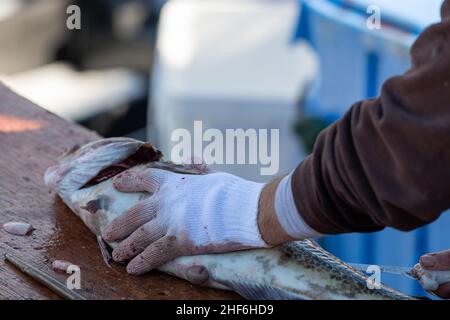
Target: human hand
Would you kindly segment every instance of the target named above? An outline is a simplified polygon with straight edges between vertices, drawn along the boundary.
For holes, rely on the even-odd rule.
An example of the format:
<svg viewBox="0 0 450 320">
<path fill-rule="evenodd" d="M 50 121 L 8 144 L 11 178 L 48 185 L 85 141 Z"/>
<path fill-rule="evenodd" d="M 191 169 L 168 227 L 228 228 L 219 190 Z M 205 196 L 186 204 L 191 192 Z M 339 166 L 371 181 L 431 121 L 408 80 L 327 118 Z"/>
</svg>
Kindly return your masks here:
<svg viewBox="0 0 450 320">
<path fill-rule="evenodd" d="M 123 241 L 113 250 L 113 260 L 120 262 L 130 260 L 126 270 L 132 274 L 142 274 L 180 256 L 224 252 L 269 246 L 261 237 L 257 222 L 259 197 L 264 184 L 248 181 L 233 175 L 220 172 L 203 175 L 180 174 L 160 169 L 151 168 L 141 172 L 128 170 L 114 178 L 114 186 L 121 192 L 148 192 L 153 194 L 113 221 L 107 226 L 102 235 L 106 241 Z"/>
<path fill-rule="evenodd" d="M 423 255 L 420 259 L 420 266 L 424 269 L 425 273 L 422 278 L 426 275 L 428 270 L 437 271 L 448 271 L 448 273 L 441 273 L 442 277 L 445 275 L 446 277 L 442 279 L 439 279 L 438 283 L 442 283 L 432 292 L 441 298 L 450 299 L 450 277 L 446 274 L 450 275 L 450 248 L 449 250 Z"/>
</svg>

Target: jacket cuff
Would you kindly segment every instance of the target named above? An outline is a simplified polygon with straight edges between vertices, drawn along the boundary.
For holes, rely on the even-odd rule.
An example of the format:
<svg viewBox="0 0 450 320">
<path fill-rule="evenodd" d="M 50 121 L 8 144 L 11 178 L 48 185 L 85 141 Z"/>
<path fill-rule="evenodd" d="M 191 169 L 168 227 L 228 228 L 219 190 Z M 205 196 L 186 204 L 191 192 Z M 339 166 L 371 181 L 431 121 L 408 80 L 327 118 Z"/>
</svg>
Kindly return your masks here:
<svg viewBox="0 0 450 320">
<path fill-rule="evenodd" d="M 285 232 L 294 239 L 299 239 L 322 236 L 322 234 L 316 231 L 306 224 L 296 206 L 294 200 L 291 183 L 292 177 L 292 172 L 283 178 L 276 189 L 275 200 L 275 212 L 280 223 Z"/>
</svg>

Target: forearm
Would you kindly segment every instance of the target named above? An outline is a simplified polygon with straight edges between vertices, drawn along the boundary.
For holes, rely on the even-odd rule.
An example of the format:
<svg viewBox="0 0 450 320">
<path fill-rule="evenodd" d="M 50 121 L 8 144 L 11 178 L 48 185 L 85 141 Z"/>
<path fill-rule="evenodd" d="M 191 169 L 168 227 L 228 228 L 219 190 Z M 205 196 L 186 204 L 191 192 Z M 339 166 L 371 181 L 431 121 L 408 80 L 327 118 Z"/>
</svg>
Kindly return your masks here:
<svg viewBox="0 0 450 320">
<path fill-rule="evenodd" d="M 310 228 L 324 234 L 377 231 L 389 226 L 402 230 L 410 230 L 434 221 L 445 210 L 450 207 L 449 168 L 450 157 L 450 0 L 446 0 L 442 10 L 443 21 L 427 29 L 418 39 L 411 50 L 412 67 L 406 74 L 389 80 L 384 84 L 380 98 L 355 103 L 343 118 L 322 132 L 318 138 L 312 154 L 297 167 L 292 176 L 292 187 L 293 201 L 301 218 Z M 272 209 L 276 207 L 272 186 L 270 195 L 274 203 Z M 273 209 L 272 215 L 281 214 Z M 270 218 L 261 218 L 262 223 Z"/>
<path fill-rule="evenodd" d="M 450 206 L 450 171 L 448 165 L 450 158 L 450 65 L 450 1 L 446 1 L 442 11 L 444 21 L 427 29 L 418 39 L 411 50 L 412 67 L 405 75 L 390 79 L 383 86 L 381 96 L 376 99 L 356 103 L 342 119 L 324 131 L 319 137 L 313 152 L 295 171 L 292 184 L 296 204 L 306 222 L 312 227 L 323 233 L 334 233 L 376 231 L 388 226 L 403 230 L 410 230 L 435 220 L 439 214 Z"/>
</svg>

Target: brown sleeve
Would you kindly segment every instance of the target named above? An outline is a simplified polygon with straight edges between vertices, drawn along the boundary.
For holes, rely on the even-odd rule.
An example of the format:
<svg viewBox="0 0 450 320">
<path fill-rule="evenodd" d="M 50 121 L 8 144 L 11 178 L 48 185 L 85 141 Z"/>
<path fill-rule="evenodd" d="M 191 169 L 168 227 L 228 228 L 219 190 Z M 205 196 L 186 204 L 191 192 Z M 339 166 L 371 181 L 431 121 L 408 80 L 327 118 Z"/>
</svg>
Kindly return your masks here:
<svg viewBox="0 0 450 320">
<path fill-rule="evenodd" d="M 410 230 L 431 222 L 438 218 L 441 212 L 450 208 L 450 0 L 446 0 L 442 8 L 442 22 L 426 29 L 417 40 L 411 50 L 412 68 L 403 75 L 392 78 L 384 83 L 381 94 L 378 98 L 355 103 L 342 119 L 325 130 L 319 135 L 312 154 L 293 172 L 292 185 L 296 205 L 303 218 L 311 227 L 320 232 L 330 234 L 338 233 L 376 231 L 388 226 L 403 230 Z"/>
</svg>

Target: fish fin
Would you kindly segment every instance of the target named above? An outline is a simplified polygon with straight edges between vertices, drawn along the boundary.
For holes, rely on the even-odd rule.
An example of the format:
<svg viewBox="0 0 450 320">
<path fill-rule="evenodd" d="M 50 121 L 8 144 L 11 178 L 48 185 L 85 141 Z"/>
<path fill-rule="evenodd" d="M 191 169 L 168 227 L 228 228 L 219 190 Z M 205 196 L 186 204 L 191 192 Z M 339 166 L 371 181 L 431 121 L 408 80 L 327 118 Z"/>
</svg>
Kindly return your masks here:
<svg viewBox="0 0 450 320">
<path fill-rule="evenodd" d="M 271 285 L 259 283 L 254 281 L 243 279 L 239 279 L 231 281 L 219 281 L 223 284 L 243 297 L 248 300 L 304 300 L 308 299 L 308 297 L 279 288 L 277 288 Z"/>
<path fill-rule="evenodd" d="M 108 250 L 105 243 L 100 235 L 97 235 L 97 240 L 100 250 L 103 260 L 108 268 L 112 269 L 110 262 L 112 259 L 111 255 Z"/>
</svg>

